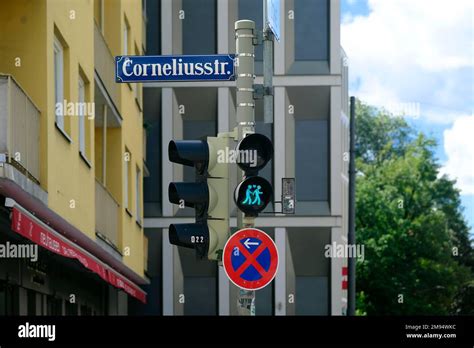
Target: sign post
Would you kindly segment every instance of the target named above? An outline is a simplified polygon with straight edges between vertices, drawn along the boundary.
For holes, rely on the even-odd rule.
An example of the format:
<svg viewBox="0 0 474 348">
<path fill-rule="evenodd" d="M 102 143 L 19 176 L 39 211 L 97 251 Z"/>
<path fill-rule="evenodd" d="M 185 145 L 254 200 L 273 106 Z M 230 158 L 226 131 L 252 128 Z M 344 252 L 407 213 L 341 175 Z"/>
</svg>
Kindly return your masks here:
<svg viewBox="0 0 474 348">
<path fill-rule="evenodd" d="M 247 135 L 255 133 L 255 129 L 254 100 L 253 96 L 254 88 L 254 52 L 255 22 L 248 20 L 240 20 L 235 23 L 236 45 L 236 66 L 237 104 L 236 112 L 237 130 L 237 141 L 242 141 Z M 239 291 L 237 311 L 243 315 L 254 315 L 255 311 L 255 292 L 253 290 L 245 292 Z M 242 211 L 237 211 L 237 226 L 240 230 L 244 227 L 254 227 L 254 217 L 246 217 Z M 249 310 L 241 311 L 239 303 L 250 303 Z M 237 166 L 237 178 L 243 178 L 244 172 Z"/>
</svg>

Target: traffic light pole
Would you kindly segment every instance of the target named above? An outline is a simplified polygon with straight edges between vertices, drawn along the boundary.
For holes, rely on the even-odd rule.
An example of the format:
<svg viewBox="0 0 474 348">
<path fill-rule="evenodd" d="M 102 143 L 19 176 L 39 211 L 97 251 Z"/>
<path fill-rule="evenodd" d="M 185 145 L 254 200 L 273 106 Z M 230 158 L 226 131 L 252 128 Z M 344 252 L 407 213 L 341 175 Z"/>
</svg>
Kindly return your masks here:
<svg viewBox="0 0 474 348">
<path fill-rule="evenodd" d="M 264 32 L 263 51 L 263 74 L 264 72 L 263 80 L 264 94 L 263 98 L 264 106 L 264 123 L 273 123 L 273 60 L 273 44 L 274 44 L 272 31 L 268 29 Z"/>
<path fill-rule="evenodd" d="M 248 135 L 255 133 L 255 116 L 254 112 L 255 108 L 254 99 L 254 62 L 255 58 L 254 54 L 255 22 L 248 20 L 240 20 L 235 23 L 236 51 L 237 60 L 236 65 L 237 76 L 236 80 L 237 92 L 237 106 L 236 111 L 237 131 L 238 141 L 240 141 Z M 255 291 L 248 291 L 239 289 L 238 304 L 237 312 L 241 315 L 255 315 Z M 243 212 L 237 210 L 237 226 L 239 230 L 246 227 L 254 227 L 254 218 L 245 216 Z M 237 178 L 243 178 L 244 172 L 238 167 Z M 248 310 L 246 302 L 250 302 Z"/>
</svg>

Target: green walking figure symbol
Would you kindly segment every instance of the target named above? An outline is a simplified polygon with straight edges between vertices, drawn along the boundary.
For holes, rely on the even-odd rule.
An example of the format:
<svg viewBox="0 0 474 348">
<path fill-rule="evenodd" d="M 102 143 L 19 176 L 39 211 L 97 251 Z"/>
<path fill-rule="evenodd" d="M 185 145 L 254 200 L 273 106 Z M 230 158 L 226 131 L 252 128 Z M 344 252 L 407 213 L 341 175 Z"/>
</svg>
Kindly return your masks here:
<svg viewBox="0 0 474 348">
<path fill-rule="evenodd" d="M 261 204 L 261 200 L 260 196 L 264 193 L 261 190 L 261 186 L 259 185 L 250 185 L 247 187 L 245 200 L 241 203 L 243 204 L 252 205 L 259 205 Z M 254 197 L 252 200 L 252 196 Z"/>
</svg>

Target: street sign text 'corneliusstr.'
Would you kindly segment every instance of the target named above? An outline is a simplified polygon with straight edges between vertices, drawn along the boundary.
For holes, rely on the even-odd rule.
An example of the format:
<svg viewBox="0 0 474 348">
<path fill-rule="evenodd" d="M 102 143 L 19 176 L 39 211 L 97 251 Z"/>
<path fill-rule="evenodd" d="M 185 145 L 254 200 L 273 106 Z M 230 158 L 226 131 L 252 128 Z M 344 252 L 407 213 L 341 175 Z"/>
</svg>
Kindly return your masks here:
<svg viewBox="0 0 474 348">
<path fill-rule="evenodd" d="M 170 81 L 216 81 L 214 80 L 229 81 L 234 80 L 234 55 L 179 55 L 175 56 L 116 56 L 116 82 L 147 82 Z"/>
</svg>

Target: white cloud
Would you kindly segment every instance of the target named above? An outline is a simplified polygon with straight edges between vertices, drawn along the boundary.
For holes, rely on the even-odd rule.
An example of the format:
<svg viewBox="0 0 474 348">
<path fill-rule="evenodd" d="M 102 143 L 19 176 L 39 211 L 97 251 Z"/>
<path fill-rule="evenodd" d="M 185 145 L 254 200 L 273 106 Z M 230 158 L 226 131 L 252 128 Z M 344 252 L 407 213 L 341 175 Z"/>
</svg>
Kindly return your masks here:
<svg viewBox="0 0 474 348">
<path fill-rule="evenodd" d="M 451 128 L 444 131 L 444 149 L 448 159 L 445 164 L 441 169 L 441 174 L 446 174 L 452 178 L 457 180 L 457 187 L 461 190 L 462 194 L 474 194 L 474 138 L 473 134 L 474 130 L 474 115 L 457 118 L 454 122 Z"/>
<path fill-rule="evenodd" d="M 474 1 L 470 0 L 379 0 L 368 0 L 370 12 L 368 16 L 345 17 L 342 26 L 342 44 L 348 55 L 352 89 L 352 93 L 368 103 L 379 106 L 400 103 L 420 103 L 421 117 L 431 122 L 449 124 L 460 116 L 472 113 L 473 101 L 474 36 L 473 35 Z"/>
</svg>

